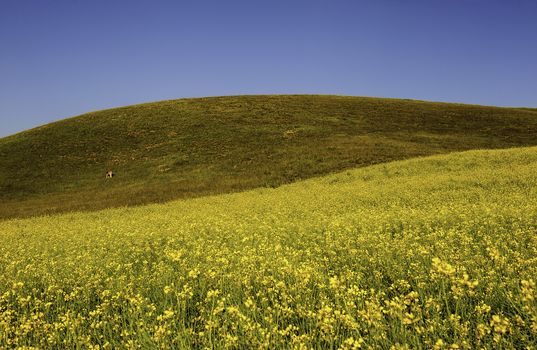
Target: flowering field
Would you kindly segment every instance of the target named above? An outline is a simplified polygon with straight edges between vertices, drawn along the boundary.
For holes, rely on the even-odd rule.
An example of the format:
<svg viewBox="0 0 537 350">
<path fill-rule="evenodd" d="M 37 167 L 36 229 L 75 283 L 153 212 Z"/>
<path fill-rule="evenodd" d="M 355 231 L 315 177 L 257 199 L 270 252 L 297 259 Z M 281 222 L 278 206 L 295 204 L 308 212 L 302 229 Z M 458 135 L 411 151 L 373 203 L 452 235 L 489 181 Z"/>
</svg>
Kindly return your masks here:
<svg viewBox="0 0 537 350">
<path fill-rule="evenodd" d="M 537 147 L 497 151 L 476 151 L 398 162 L 358 169 L 277 188 L 173 202 L 168 204 L 0 222 L 0 347 L 119 349 L 144 348 L 276 348 L 319 349 L 394 348 L 475 349 L 479 348 L 532 349 L 537 342 L 537 305 L 535 292 L 537 277 Z"/>
</svg>

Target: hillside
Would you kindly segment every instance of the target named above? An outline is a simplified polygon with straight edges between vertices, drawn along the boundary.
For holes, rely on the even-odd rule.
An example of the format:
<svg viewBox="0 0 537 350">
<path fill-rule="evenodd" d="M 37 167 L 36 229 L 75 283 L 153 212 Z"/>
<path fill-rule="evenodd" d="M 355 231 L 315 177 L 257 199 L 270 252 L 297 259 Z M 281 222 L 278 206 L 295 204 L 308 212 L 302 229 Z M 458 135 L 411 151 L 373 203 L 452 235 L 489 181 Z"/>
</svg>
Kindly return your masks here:
<svg viewBox="0 0 537 350">
<path fill-rule="evenodd" d="M 356 167 L 395 160 L 471 149 L 515 147 L 537 145 L 537 113 L 532 109 L 502 108 L 405 100 L 353 97 L 299 95 L 295 96 L 246 96 L 185 99 L 144 104 L 94 112 L 50 124 L 0 139 L 0 218 L 20 217 L 76 210 L 89 210 L 166 201 L 173 199 L 239 191 L 259 187 L 272 187 L 302 179 Z M 118 175 L 111 180 L 105 180 L 105 171 L 111 169 Z"/>
<path fill-rule="evenodd" d="M 0 311 L 0 348 L 31 346 L 42 348 L 131 348 L 187 349 L 191 348 L 278 349 L 282 348 L 345 349 L 367 348 L 382 349 L 518 349 L 531 348 L 537 341 L 537 308 L 535 284 L 537 273 L 537 147 L 505 150 L 475 151 L 401 161 L 346 171 L 284 186 L 152 205 L 0 222 Z"/>
</svg>

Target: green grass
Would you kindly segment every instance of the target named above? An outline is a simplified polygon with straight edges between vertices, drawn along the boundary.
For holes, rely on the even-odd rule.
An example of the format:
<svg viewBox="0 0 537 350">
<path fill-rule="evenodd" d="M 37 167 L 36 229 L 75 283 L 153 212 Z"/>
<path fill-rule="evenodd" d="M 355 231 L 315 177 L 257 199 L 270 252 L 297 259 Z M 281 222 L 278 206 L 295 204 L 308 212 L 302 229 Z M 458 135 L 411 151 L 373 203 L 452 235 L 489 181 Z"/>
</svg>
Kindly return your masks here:
<svg viewBox="0 0 537 350">
<path fill-rule="evenodd" d="M 89 113 L 0 139 L 0 218 L 21 217 L 77 210 L 89 210 L 167 201 L 173 199 L 240 191 L 260 187 L 274 187 L 294 181 L 357 167 L 395 160 L 471 149 L 502 148 L 537 145 L 537 113 L 530 109 L 489 107 L 404 100 L 351 97 L 301 96 L 248 96 L 189 99 L 158 102 Z M 118 175 L 108 182 L 104 175 L 111 168 Z"/>
<path fill-rule="evenodd" d="M 505 150 L 473 151 L 374 165 L 279 187 L 131 208 L 108 209 L 104 211 L 2 221 L 0 227 L 0 348 L 35 346 L 42 348 L 175 348 L 278 348 L 351 349 L 356 348 L 405 349 L 455 349 L 525 349 L 537 344 L 537 307 L 535 287 L 537 266 L 537 147 Z"/>
</svg>

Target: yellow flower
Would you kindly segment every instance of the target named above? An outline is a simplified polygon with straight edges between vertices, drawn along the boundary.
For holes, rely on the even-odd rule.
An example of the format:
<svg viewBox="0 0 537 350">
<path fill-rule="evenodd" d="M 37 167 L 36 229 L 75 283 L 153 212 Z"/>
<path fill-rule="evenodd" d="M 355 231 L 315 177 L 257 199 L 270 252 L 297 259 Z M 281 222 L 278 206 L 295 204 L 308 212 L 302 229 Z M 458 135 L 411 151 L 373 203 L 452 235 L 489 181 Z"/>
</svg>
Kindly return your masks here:
<svg viewBox="0 0 537 350">
<path fill-rule="evenodd" d="M 443 275 L 449 276 L 454 275 L 456 271 L 454 267 L 448 263 L 443 261 L 437 257 L 436 257 L 432 259 L 433 271 Z"/>
<path fill-rule="evenodd" d="M 534 296 L 535 282 L 531 279 L 527 280 L 522 280 L 521 282 L 521 286 L 522 300 L 525 302 L 530 302 L 534 300 Z"/>
</svg>

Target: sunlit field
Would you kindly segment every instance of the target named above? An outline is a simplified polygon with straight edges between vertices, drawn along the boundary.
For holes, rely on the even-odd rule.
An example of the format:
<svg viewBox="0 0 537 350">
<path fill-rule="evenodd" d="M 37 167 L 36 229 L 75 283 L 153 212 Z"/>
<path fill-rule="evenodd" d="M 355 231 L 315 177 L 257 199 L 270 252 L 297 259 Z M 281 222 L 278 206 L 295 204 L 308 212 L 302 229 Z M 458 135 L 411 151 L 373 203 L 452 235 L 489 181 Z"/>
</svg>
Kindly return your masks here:
<svg viewBox="0 0 537 350">
<path fill-rule="evenodd" d="M 496 151 L 474 151 L 371 166 L 271 189 L 266 189 L 145 206 L 0 222 L 0 349 L 14 347 L 113 349 L 239 348 L 354 349 L 360 348 L 399 349 L 534 349 L 537 342 L 537 304 L 535 297 L 537 274 L 537 147 Z"/>
</svg>

